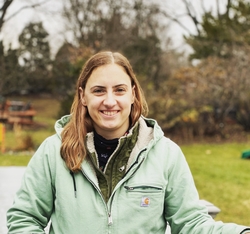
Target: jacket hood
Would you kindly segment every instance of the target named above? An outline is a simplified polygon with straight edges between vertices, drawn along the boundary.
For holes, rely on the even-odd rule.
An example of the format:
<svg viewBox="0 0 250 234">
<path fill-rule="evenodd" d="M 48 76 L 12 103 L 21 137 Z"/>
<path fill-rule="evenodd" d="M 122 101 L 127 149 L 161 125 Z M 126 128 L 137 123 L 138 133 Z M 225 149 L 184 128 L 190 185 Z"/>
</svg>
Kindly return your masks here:
<svg viewBox="0 0 250 234">
<path fill-rule="evenodd" d="M 136 144 L 131 153 L 131 155 L 128 162 L 128 166 L 132 164 L 136 159 L 139 152 L 145 149 L 150 150 L 159 140 L 163 138 L 164 134 L 162 130 L 158 124 L 156 120 L 147 118 L 146 118 L 142 116 L 139 119 L 139 133 Z"/>
<path fill-rule="evenodd" d="M 140 127 L 141 125 L 140 130 L 142 130 L 142 131 L 141 135 L 145 137 L 142 137 L 142 138 L 144 142 L 148 140 L 149 141 L 153 139 L 154 142 L 158 141 L 158 140 L 164 136 L 164 134 L 162 130 L 158 124 L 156 120 L 148 118 L 141 116 L 140 120 L 139 118 Z M 61 140 L 61 134 L 65 125 L 70 121 L 71 115 L 65 115 L 56 121 L 54 126 L 56 133 Z"/>
<path fill-rule="evenodd" d="M 161 128 L 158 124 L 156 120 L 148 118 L 146 118 L 142 116 L 139 120 L 140 125 L 146 125 L 140 129 L 146 129 L 146 131 L 149 135 L 151 131 L 151 135 L 152 134 L 151 136 L 153 139 L 154 144 L 156 142 L 164 136 L 164 134 Z M 142 135 L 144 132 L 144 130 L 142 130 Z M 143 136 L 146 137 L 146 135 Z"/>
<path fill-rule="evenodd" d="M 71 115 L 66 115 L 60 118 L 60 119 L 56 121 L 54 126 L 56 133 L 61 140 L 61 134 L 65 125 L 70 121 Z"/>
</svg>

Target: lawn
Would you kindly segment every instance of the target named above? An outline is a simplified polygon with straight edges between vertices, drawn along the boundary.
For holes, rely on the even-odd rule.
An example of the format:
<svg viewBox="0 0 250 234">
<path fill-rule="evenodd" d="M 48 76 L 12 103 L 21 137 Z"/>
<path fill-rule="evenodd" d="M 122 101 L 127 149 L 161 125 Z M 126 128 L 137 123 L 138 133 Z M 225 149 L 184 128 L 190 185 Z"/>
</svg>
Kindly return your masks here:
<svg viewBox="0 0 250 234">
<path fill-rule="evenodd" d="M 241 152 L 250 148 L 250 143 L 227 143 L 225 144 L 200 144 L 186 145 L 181 147 L 185 155 L 188 162 L 201 198 L 210 202 L 221 209 L 221 211 L 216 218 L 216 220 L 221 220 L 225 222 L 234 222 L 245 225 L 250 225 L 250 217 L 249 213 L 250 209 L 250 188 L 249 184 L 250 180 L 250 160 L 245 159 L 241 159 Z"/>
<path fill-rule="evenodd" d="M 25 152 L 21 154 L 16 155 L 18 154 L 12 155 L 14 154 L 0 154 L 0 166 L 26 166 L 28 163 L 31 157 L 32 157 L 30 153 L 29 152 Z"/>
</svg>

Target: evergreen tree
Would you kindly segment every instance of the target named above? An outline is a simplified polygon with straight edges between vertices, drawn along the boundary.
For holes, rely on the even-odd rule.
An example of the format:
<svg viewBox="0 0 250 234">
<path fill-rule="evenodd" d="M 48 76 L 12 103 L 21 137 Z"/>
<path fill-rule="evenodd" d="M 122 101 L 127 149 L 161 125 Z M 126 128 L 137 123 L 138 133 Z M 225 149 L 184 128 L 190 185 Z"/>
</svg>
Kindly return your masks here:
<svg viewBox="0 0 250 234">
<path fill-rule="evenodd" d="M 22 92 L 23 89 L 25 89 L 25 80 L 23 76 L 22 75 L 22 69 L 19 64 L 18 61 L 18 53 L 16 49 L 11 49 L 11 45 L 9 48 L 5 53 L 2 41 L 1 43 L 0 41 L 0 94 L 3 96 L 9 95 L 14 93 L 18 93 Z"/>
<path fill-rule="evenodd" d="M 28 87 L 29 92 L 47 92 L 51 91 L 51 79 L 50 72 L 52 68 L 52 62 L 50 56 L 50 48 L 48 38 L 48 34 L 41 23 L 31 23 L 25 27 L 19 37 L 19 41 L 20 45 L 19 52 L 20 57 L 19 58 L 21 65 L 24 69 L 24 74 L 30 87 Z"/>
<path fill-rule="evenodd" d="M 212 14 L 212 12 L 206 12 L 203 16 L 201 24 L 201 29 L 197 35 L 191 35 L 185 38 L 187 43 L 193 48 L 194 52 L 190 58 L 193 59 L 193 58 L 197 59 L 206 58 L 210 56 L 217 56 L 223 58 L 228 58 L 235 55 L 235 54 L 239 54 L 239 51 L 244 51 L 244 45 L 250 45 L 250 3 L 246 1 L 242 0 L 238 0 L 233 2 L 229 1 L 225 13 L 216 15 Z"/>
</svg>

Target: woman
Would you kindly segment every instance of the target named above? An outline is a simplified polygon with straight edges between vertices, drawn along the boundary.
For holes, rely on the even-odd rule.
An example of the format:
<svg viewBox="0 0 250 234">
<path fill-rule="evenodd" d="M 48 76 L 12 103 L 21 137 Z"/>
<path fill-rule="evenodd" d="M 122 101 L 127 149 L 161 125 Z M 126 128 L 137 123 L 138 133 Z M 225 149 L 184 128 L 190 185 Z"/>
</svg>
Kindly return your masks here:
<svg viewBox="0 0 250 234">
<path fill-rule="evenodd" d="M 143 117 L 147 112 L 147 106 L 139 84 L 127 59 L 119 53 L 101 52 L 90 58 L 84 66 L 77 83 L 77 89 L 70 116 L 65 116 L 55 123 L 56 134 L 46 139 L 41 145 L 29 163 L 20 189 L 17 193 L 14 204 L 9 210 L 7 214 L 9 233 L 43 233 L 47 224 L 51 219 L 50 233 L 63 234 L 72 234 L 87 233 L 92 234 L 123 233 L 165 233 L 167 221 L 173 234 L 182 233 L 216 233 L 232 234 L 249 233 L 247 227 L 219 222 L 215 222 L 207 213 L 206 207 L 200 205 L 198 195 L 187 163 L 179 147 L 165 136 L 155 120 Z"/>
</svg>

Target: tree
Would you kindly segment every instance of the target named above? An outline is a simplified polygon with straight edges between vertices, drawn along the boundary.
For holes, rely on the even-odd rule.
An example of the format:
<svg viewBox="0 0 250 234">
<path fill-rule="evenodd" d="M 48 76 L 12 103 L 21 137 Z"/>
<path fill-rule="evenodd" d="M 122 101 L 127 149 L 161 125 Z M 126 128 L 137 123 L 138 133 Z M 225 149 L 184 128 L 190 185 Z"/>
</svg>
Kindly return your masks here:
<svg viewBox="0 0 250 234">
<path fill-rule="evenodd" d="M 223 128 L 228 125 L 229 121 L 238 123 L 242 126 L 244 130 L 249 131 L 250 120 L 246 116 L 250 114 L 250 105 L 248 100 L 249 94 L 250 81 L 248 75 L 250 71 L 248 66 L 249 56 L 247 56 L 243 60 L 241 56 L 228 59 L 219 58 L 214 56 L 203 60 L 199 65 L 195 66 L 184 67 L 178 70 L 168 82 L 168 95 L 174 100 L 171 111 L 173 117 L 169 116 L 169 123 L 173 123 L 174 127 L 181 125 L 185 127 L 193 127 L 192 132 L 199 135 L 220 133 L 219 134 L 224 137 Z M 173 126 L 167 125 L 171 128 Z"/>
<path fill-rule="evenodd" d="M 65 43 L 59 50 L 56 55 L 53 64 L 53 69 L 52 73 L 53 81 L 53 92 L 55 96 L 59 99 L 61 104 L 59 114 L 58 112 L 59 117 L 69 113 L 73 100 L 76 89 L 75 85 L 78 77 L 81 71 L 83 65 L 92 54 L 93 56 L 93 49 L 82 46 L 80 47 L 76 47 L 69 43 Z"/>
<path fill-rule="evenodd" d="M 22 75 L 22 69 L 18 62 L 18 51 L 15 49 L 13 50 L 9 48 L 6 52 L 4 52 L 4 48 L 2 42 L 0 42 L 0 94 L 3 96 L 9 95 L 15 93 L 19 93 L 23 90 L 19 87 L 24 87 L 25 85 L 25 80 L 23 76 Z"/>
<path fill-rule="evenodd" d="M 201 29 L 199 34 L 186 37 L 186 42 L 191 45 L 195 52 L 191 55 L 191 58 L 204 58 L 215 55 L 221 57 L 227 57 L 232 56 L 240 50 L 244 50 L 244 46 L 245 44 L 249 45 L 250 41 L 250 31 L 249 27 L 250 23 L 250 3 L 240 0 L 233 3 L 228 1 L 227 9 L 225 13 L 215 16 L 210 12 L 206 12 L 203 16 L 201 24 Z"/>
<path fill-rule="evenodd" d="M 20 65 L 18 60 L 19 60 L 19 49 L 12 49 L 10 44 L 8 49 L 3 47 L 3 41 L 0 40 L 0 91 L 1 95 L 9 95 L 13 93 L 20 93 L 24 89 L 28 88 L 28 82 L 25 75 L 22 75 L 23 69 Z M 0 34 L 3 28 L 7 22 L 18 14 L 26 9 L 35 8 L 39 7 L 46 2 L 49 0 L 38 2 L 34 4 L 29 4 L 22 6 L 14 12 L 9 12 L 10 8 L 13 4 L 15 0 L 4 0 L 0 5 Z"/>
<path fill-rule="evenodd" d="M 46 91 L 47 92 L 51 90 L 51 81 L 50 72 L 52 68 L 52 62 L 50 56 L 50 48 L 48 40 L 48 34 L 43 27 L 42 23 L 31 23 L 25 27 L 19 37 L 19 42 L 20 46 L 18 52 L 19 50 L 19 60 L 21 65 L 24 69 L 24 76 L 26 76 L 27 84 L 27 89 L 31 92 L 42 92 Z"/>
<path fill-rule="evenodd" d="M 200 63 L 198 66 L 193 66 L 179 71 L 179 77 L 183 78 L 181 84 L 186 84 L 185 88 L 187 93 L 191 89 L 193 91 L 188 94 L 184 92 L 185 98 L 177 97 L 181 100 L 186 100 L 184 108 L 200 110 L 201 106 L 209 106 L 213 109 L 214 126 L 225 126 L 229 116 L 239 123 L 245 130 L 249 130 L 249 118 L 245 117 L 249 114 L 249 105 L 247 101 L 249 97 L 249 90 L 246 88 L 249 87 L 248 70 L 250 40 L 250 32 L 249 28 L 250 20 L 250 5 L 249 1 L 243 0 L 234 1 L 230 0 L 226 1 L 224 11 L 220 6 L 219 1 L 217 1 L 216 10 L 203 7 L 204 1 L 201 1 L 201 6 L 202 12 L 200 16 L 190 1 L 186 0 L 182 0 L 186 10 L 185 16 L 192 22 L 196 31 L 192 32 L 188 30 L 176 14 L 174 17 L 169 14 L 165 13 L 166 16 L 176 22 L 187 31 L 189 35 L 185 36 L 186 42 L 194 49 L 189 59 L 199 59 Z M 204 123 L 201 127 L 207 126 Z M 217 131 L 222 131 L 218 127 Z M 202 98 L 206 93 L 206 97 Z M 208 123 L 209 118 L 206 119 Z"/>
<path fill-rule="evenodd" d="M 185 41 L 191 46 L 194 52 L 191 54 L 190 59 L 197 59 L 206 58 L 210 56 L 217 56 L 226 58 L 227 57 L 232 56 L 240 50 L 244 50 L 244 46 L 245 44 L 249 45 L 250 41 L 250 32 L 249 28 L 250 22 L 250 2 L 247 0 L 226 0 L 225 4 L 222 8 L 219 0 L 216 1 L 216 7 L 206 8 L 204 2 L 204 0 L 200 1 L 200 6 L 194 6 L 191 1 L 186 0 L 182 0 L 185 10 L 180 14 L 173 13 L 173 15 L 167 11 L 163 12 L 165 16 L 180 25 L 189 35 L 184 36 Z M 184 16 L 193 24 L 195 31 L 190 31 L 188 27 L 184 24 L 182 20 Z M 200 8 L 200 10 L 196 10 Z"/>
<path fill-rule="evenodd" d="M 5 19 L 6 13 L 8 9 L 13 2 L 13 0 L 5 0 L 2 5 L 0 9 L 0 32 L 1 32 L 2 27 L 5 22 Z"/>
<path fill-rule="evenodd" d="M 159 32 L 163 30 L 163 26 L 159 22 L 159 12 L 157 4 L 147 4 L 142 0 L 137 0 L 132 2 L 128 1 L 112 1 L 104 0 L 100 1 L 80 0 L 75 1 L 71 0 L 65 1 L 64 10 L 65 21 L 67 25 L 73 32 L 76 44 L 80 44 L 91 48 L 96 52 L 103 50 L 109 50 L 121 52 L 127 56 L 131 62 L 136 72 L 141 76 L 146 77 L 147 81 L 153 85 L 158 84 L 157 87 L 159 87 L 160 80 L 158 74 L 161 67 L 160 60 L 160 56 L 162 51 L 161 46 L 161 42 L 159 39 Z"/>
</svg>

